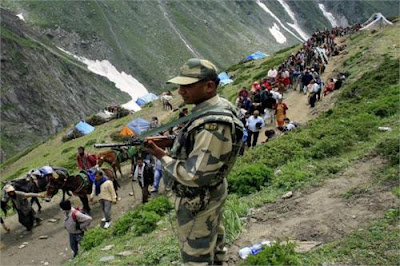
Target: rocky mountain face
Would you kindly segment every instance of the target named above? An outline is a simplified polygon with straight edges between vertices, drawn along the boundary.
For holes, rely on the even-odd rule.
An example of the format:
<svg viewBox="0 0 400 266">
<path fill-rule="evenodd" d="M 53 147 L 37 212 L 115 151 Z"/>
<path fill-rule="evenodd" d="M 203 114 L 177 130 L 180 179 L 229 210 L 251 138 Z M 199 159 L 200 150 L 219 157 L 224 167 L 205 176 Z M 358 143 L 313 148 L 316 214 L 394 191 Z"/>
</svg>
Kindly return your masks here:
<svg viewBox="0 0 400 266">
<path fill-rule="evenodd" d="M 52 44 L 43 42 L 35 31 L 26 27 L 13 13 L 1 9 L 1 131 L 1 159 L 3 160 L 33 144 L 43 141 L 68 125 L 78 121 L 110 104 L 116 104 L 126 102 L 129 96 L 116 89 L 113 84 L 104 78 L 91 73 L 80 63 L 62 53 Z"/>
<path fill-rule="evenodd" d="M 262 0 L 236 1 L 184 1 L 168 0 L 136 1 L 25 1 L 2 0 L 0 6 L 15 13 L 2 10 L 1 55 L 2 84 L 1 107 L 1 141 L 2 158 L 8 157 L 18 151 L 49 136 L 65 126 L 111 102 L 117 103 L 127 101 L 106 79 L 90 74 L 84 65 L 58 50 L 56 45 L 76 55 L 93 60 L 108 60 L 119 70 L 131 75 L 145 85 L 148 90 L 156 93 L 166 89 L 165 80 L 176 74 L 178 67 L 190 57 L 200 57 L 210 59 L 223 70 L 229 66 L 242 60 L 245 56 L 258 50 L 270 54 L 280 49 L 300 43 L 316 29 L 333 27 L 331 15 L 339 26 L 365 21 L 373 12 L 381 12 L 386 16 L 398 16 L 399 9 L 393 1 L 338 1 L 318 0 L 314 1 Z M 17 13 L 24 21 L 17 19 Z"/>
</svg>

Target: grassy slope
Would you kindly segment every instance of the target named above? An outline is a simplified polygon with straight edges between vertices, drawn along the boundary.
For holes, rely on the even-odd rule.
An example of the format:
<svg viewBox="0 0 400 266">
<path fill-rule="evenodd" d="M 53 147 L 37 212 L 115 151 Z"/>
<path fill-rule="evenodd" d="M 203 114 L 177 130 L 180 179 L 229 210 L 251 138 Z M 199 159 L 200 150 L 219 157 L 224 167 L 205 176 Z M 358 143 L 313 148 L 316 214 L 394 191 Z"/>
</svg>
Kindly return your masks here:
<svg viewBox="0 0 400 266">
<path fill-rule="evenodd" d="M 358 158 L 378 154 L 389 160 L 388 164 L 377 172 L 377 181 L 392 187 L 398 176 L 398 159 L 399 153 L 396 145 L 400 129 L 398 125 L 398 98 L 399 82 L 397 72 L 399 68 L 398 59 L 398 52 L 394 50 L 392 45 L 398 41 L 395 33 L 398 28 L 392 28 L 373 34 L 368 32 L 350 37 L 347 60 L 338 68 L 351 74 L 340 94 L 338 104 L 330 111 L 313 121 L 301 131 L 289 134 L 247 153 L 235 166 L 229 178 L 231 184 L 239 181 L 234 178 L 235 174 L 245 172 L 242 168 L 248 168 L 247 176 L 241 176 L 241 179 L 251 179 L 254 165 L 266 165 L 270 168 L 283 170 L 279 177 L 265 177 L 269 186 L 246 196 L 230 195 L 227 202 L 224 215 L 228 243 L 239 235 L 243 225 L 240 217 L 247 216 L 249 209 L 272 201 L 284 191 L 321 183 L 324 179 L 333 177 Z M 340 241 L 326 245 L 314 251 L 294 257 L 299 264 L 316 264 L 324 262 L 361 263 L 393 264 L 398 258 L 397 252 L 386 252 L 389 247 L 394 250 L 398 249 L 397 239 L 398 211 L 389 210 L 385 219 L 375 222 L 363 232 L 357 232 Z M 165 218 L 155 231 L 144 237 L 134 237 L 128 232 L 123 238 L 108 238 L 106 244 L 116 244 L 116 251 L 130 250 L 134 253 L 133 257 L 120 257 L 114 262 L 122 265 L 129 264 L 167 264 L 179 260 L 176 238 L 169 228 L 168 222 Z M 250 63 L 232 67 L 238 71 L 237 79 L 247 75 L 242 84 L 250 84 L 260 69 L 260 65 L 266 65 L 268 61 L 257 63 Z M 99 259 L 106 255 L 99 250 L 104 246 L 105 242 L 89 252 L 85 252 L 69 264 L 97 264 Z M 381 133 L 377 130 L 377 126 L 391 126 L 394 131 Z M 221 93 L 229 96 L 234 92 L 235 87 L 227 87 Z M 266 154 L 276 154 L 274 161 Z M 399 196 L 399 189 L 394 188 L 394 192 Z M 380 73 L 391 73 L 385 76 Z"/>
<path fill-rule="evenodd" d="M 12 157 L 0 165 L 1 169 L 1 181 L 12 179 L 25 175 L 31 169 L 46 165 L 58 166 L 67 168 L 72 173 L 76 171 L 76 148 L 79 146 L 85 146 L 87 151 L 96 153 L 100 151 L 93 148 L 94 143 L 112 142 L 110 136 L 114 132 L 119 131 L 129 122 L 133 119 L 139 117 L 150 120 L 152 116 L 165 116 L 165 111 L 162 111 L 159 103 L 155 102 L 153 107 L 147 107 L 140 111 L 126 117 L 114 120 L 99 126 L 90 134 L 74 140 L 63 143 L 60 139 L 71 129 L 73 125 L 65 129 L 58 134 L 52 137 L 44 143 L 32 147 Z M 178 96 L 171 102 L 176 108 L 181 102 Z M 163 120 L 169 120 L 168 116 Z"/>
</svg>

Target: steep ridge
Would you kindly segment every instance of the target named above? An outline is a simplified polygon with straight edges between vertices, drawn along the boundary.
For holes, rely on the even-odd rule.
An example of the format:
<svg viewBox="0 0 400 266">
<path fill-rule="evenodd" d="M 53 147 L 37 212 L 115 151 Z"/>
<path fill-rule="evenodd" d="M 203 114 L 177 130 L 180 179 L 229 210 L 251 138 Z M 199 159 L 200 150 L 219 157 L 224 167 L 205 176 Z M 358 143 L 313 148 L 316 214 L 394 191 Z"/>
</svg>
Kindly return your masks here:
<svg viewBox="0 0 400 266">
<path fill-rule="evenodd" d="M 388 17 L 398 13 L 390 2 L 384 1 L 378 5 L 374 2 L 356 1 L 352 2 L 344 1 L 260 1 L 69 1 L 19 1 L 3 0 L 0 5 L 16 12 L 25 22 L 19 21 L 19 26 L 25 29 L 34 27 L 34 34 L 29 35 L 37 41 L 40 37 L 41 48 L 46 41 L 46 50 L 59 58 L 56 45 L 75 55 L 101 61 L 108 60 L 120 71 L 132 76 L 152 92 L 159 92 L 168 88 L 164 81 L 175 74 L 177 66 L 190 57 L 196 56 L 211 58 L 222 69 L 243 59 L 245 55 L 258 50 L 271 54 L 279 49 L 299 43 L 316 28 L 330 27 L 332 18 L 336 18 L 340 25 L 344 25 L 348 22 L 362 22 L 373 12 L 380 11 Z M 33 130 L 34 126 L 26 127 L 23 134 L 31 136 L 18 143 L 9 142 L 3 137 L 4 148 L 2 158 L 10 156 L 34 143 L 44 139 L 72 121 L 72 115 L 76 119 L 97 110 L 89 106 L 100 105 L 97 100 L 90 99 L 86 97 L 77 97 L 84 102 L 76 102 L 75 106 L 81 106 L 69 110 L 69 117 L 56 118 L 48 107 L 37 112 L 30 112 L 29 118 L 23 116 L 21 112 L 12 112 L 17 121 L 32 121 L 33 116 L 41 115 L 52 118 L 53 122 L 47 118 L 38 129 Z M 49 88 L 55 84 L 51 78 L 34 75 L 34 81 Z M 96 85 L 96 95 L 107 94 L 113 88 L 109 85 Z M 52 60 L 48 60 L 52 71 L 41 71 L 50 73 L 59 72 L 61 67 Z M 8 84 L 2 88 L 21 86 L 20 80 L 8 78 Z M 47 105 L 59 106 L 61 101 L 54 97 L 46 98 Z M 81 90 L 75 90 L 78 81 L 74 79 L 71 83 L 70 94 L 77 95 Z M 21 97 L 14 97 L 13 104 L 20 106 L 27 106 Z M 28 63 L 24 75 L 29 80 L 34 71 Z M 2 67 L 4 78 L 9 74 L 3 67 L 7 65 L 5 59 Z M 122 94 L 116 93 L 118 99 L 106 101 L 118 103 Z M 8 126 L 5 134 L 9 136 L 14 129 Z M 10 41 L 2 41 L 5 51 L 9 45 Z M 75 61 L 61 55 L 62 58 L 75 65 Z M 13 50 L 18 51 L 21 46 L 13 46 Z M 4 105 L 4 110 L 10 110 L 10 105 Z M 325 12 L 318 6 L 324 4 Z M 11 116 L 9 111 L 4 117 Z M 58 97 L 65 100 L 69 97 Z M 83 103 L 93 101 L 89 105 Z M 30 86 L 35 90 L 37 86 Z"/>
<path fill-rule="evenodd" d="M 25 27 L 22 21 L 13 14 L 1 8 L 1 142 L 1 161 L 29 146 L 45 140 L 51 135 L 55 134 L 68 125 L 100 110 L 105 106 L 112 104 L 119 104 L 127 101 L 130 97 L 114 87 L 112 83 L 107 80 L 89 72 L 84 65 L 72 58 L 65 55 L 50 43 L 41 42 L 40 38 L 36 32 Z"/>
</svg>

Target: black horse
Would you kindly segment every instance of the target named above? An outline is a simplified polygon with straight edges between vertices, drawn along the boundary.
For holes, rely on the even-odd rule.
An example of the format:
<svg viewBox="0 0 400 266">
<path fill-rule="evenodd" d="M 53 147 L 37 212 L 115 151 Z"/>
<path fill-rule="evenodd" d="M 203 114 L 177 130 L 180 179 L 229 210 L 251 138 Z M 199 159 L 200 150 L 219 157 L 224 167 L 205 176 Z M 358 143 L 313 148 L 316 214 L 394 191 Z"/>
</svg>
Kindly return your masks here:
<svg viewBox="0 0 400 266">
<path fill-rule="evenodd" d="M 41 168 L 34 170 L 30 171 L 25 178 L 18 179 L 12 180 L 6 183 L 12 185 L 15 189 L 15 190 L 24 192 L 29 193 L 37 193 L 41 192 L 46 191 L 48 184 L 50 180 L 50 174 L 43 174 L 44 172 L 39 171 Z M 7 203 L 9 200 L 7 193 L 6 194 L 3 188 L 2 195 L 1 204 L 1 208 L 6 215 L 7 212 Z M 38 211 L 40 214 L 42 208 L 39 201 L 36 197 L 31 197 L 31 204 L 36 203 L 38 207 Z M 54 170 L 59 169 L 63 168 L 54 168 L 48 167 Z"/>
<path fill-rule="evenodd" d="M 83 212 L 88 213 L 90 212 L 90 208 L 87 195 L 92 193 L 92 189 L 93 181 L 89 177 L 89 172 L 82 171 L 77 175 L 58 175 L 54 175 L 50 177 L 49 184 L 47 188 L 45 200 L 48 202 L 50 202 L 52 198 L 58 191 L 60 188 L 64 191 L 71 191 L 75 195 L 79 197 L 83 205 Z M 115 191 L 121 186 L 118 183 L 112 170 L 105 168 L 101 168 L 105 175 L 113 182 Z M 64 201 L 64 194 L 63 199 Z"/>
</svg>

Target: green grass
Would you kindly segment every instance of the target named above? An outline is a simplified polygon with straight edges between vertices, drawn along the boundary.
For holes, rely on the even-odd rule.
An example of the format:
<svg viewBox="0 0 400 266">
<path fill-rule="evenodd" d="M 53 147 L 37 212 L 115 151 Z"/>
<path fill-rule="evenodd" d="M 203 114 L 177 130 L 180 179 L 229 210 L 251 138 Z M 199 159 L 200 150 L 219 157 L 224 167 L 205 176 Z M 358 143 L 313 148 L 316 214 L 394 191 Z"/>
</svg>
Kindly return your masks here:
<svg viewBox="0 0 400 266">
<path fill-rule="evenodd" d="M 323 263 L 338 263 L 352 265 L 356 264 L 360 265 L 398 265 L 400 257 L 398 251 L 400 247 L 398 227 L 399 225 L 399 209 L 387 211 L 384 219 L 375 222 L 365 229 L 360 228 L 343 240 L 327 244 L 308 253 L 297 255 L 301 265 L 319 265 Z"/>
</svg>

